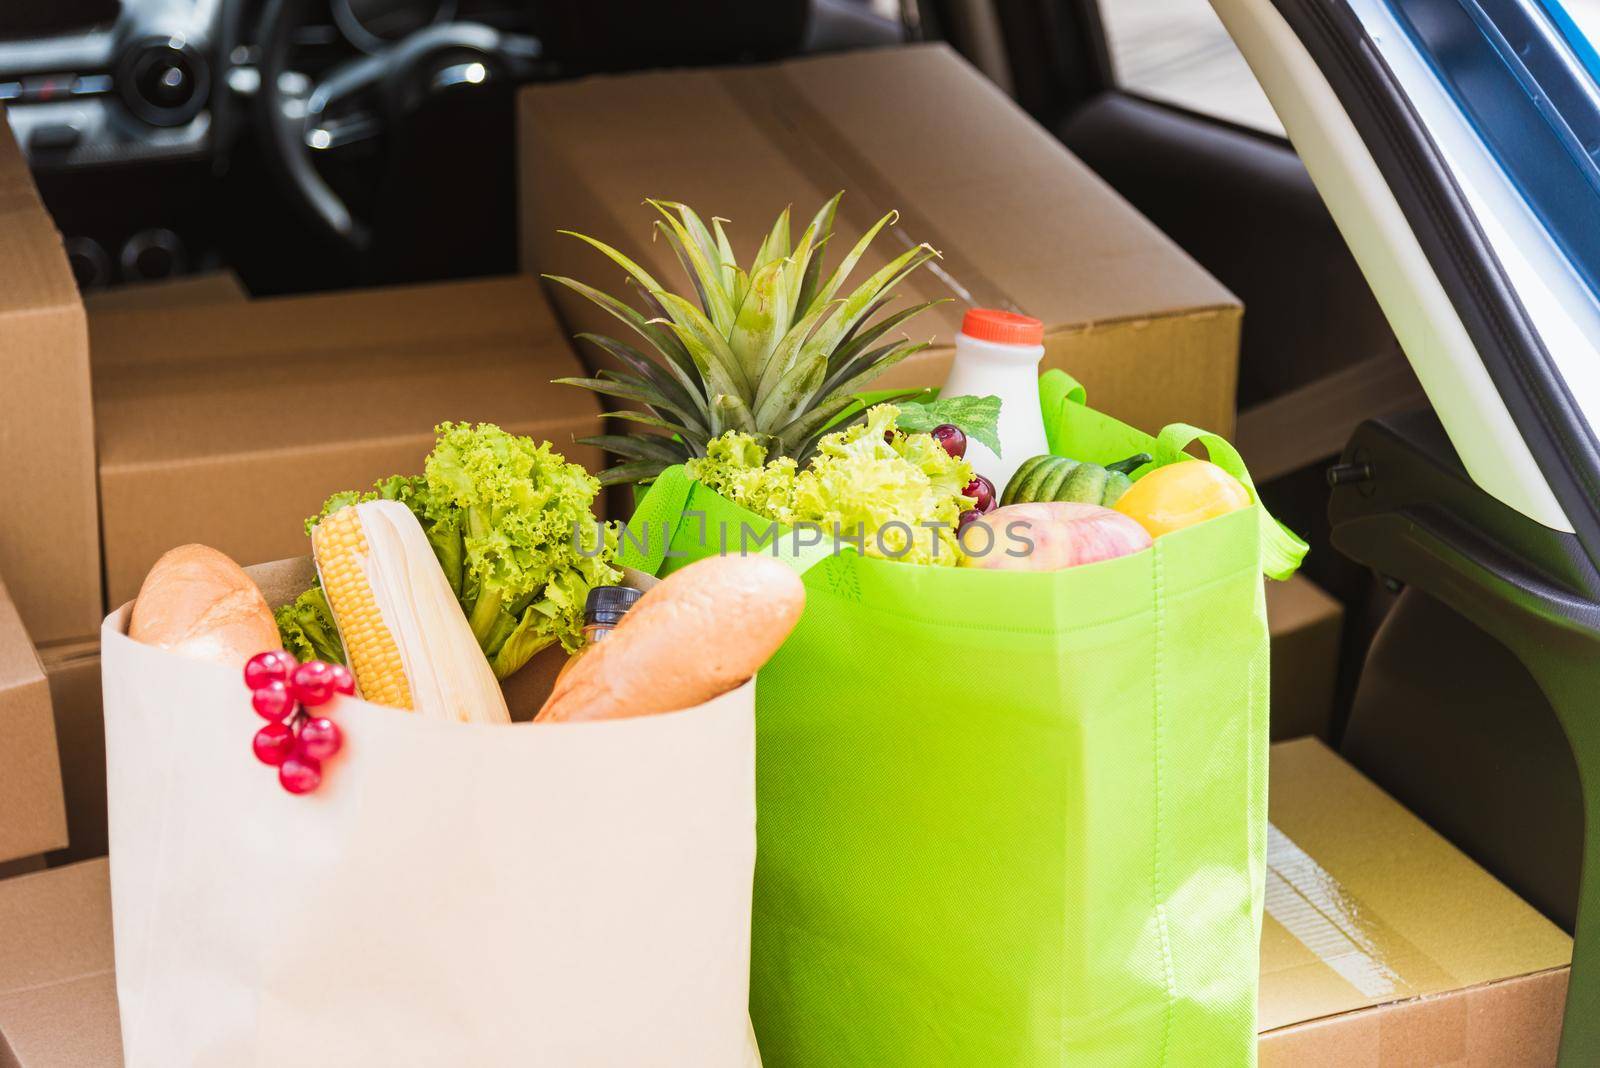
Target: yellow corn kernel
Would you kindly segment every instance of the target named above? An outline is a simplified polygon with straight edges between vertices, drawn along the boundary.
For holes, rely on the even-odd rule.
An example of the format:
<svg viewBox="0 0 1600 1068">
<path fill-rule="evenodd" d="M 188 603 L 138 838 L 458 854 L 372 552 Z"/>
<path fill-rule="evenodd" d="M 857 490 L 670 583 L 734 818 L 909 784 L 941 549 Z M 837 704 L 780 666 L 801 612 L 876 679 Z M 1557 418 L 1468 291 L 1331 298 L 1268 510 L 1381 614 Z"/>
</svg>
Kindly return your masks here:
<svg viewBox="0 0 1600 1068">
<path fill-rule="evenodd" d="M 312 546 L 322 583 L 344 644 L 347 660 L 361 696 L 372 703 L 409 711 L 414 707 L 405 668 L 397 643 L 384 621 L 364 566 L 369 549 L 356 508 L 344 508 L 321 520 L 312 532 Z"/>
</svg>

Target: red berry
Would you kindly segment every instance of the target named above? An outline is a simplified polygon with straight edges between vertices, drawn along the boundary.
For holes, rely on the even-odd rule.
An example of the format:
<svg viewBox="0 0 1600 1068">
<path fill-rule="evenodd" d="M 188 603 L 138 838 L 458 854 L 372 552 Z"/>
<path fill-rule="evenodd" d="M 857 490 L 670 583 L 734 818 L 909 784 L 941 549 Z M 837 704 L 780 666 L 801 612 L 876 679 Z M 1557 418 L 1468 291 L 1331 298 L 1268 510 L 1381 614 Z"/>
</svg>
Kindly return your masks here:
<svg viewBox="0 0 1600 1068">
<path fill-rule="evenodd" d="M 268 720 L 276 722 L 284 720 L 295 709 L 295 700 L 282 680 L 274 680 L 254 690 L 252 697 L 252 705 L 257 714 Z"/>
<path fill-rule="evenodd" d="M 299 736 L 299 751 L 307 757 L 320 761 L 330 758 L 338 752 L 342 745 L 342 733 L 337 725 L 331 720 L 325 717 L 312 717 L 302 724 Z"/>
<path fill-rule="evenodd" d="M 283 722 L 273 722 L 265 725 L 255 735 L 253 741 L 253 750 L 256 756 L 261 762 L 273 766 L 283 765 L 290 757 L 295 747 L 296 739 L 292 730 Z"/>
<path fill-rule="evenodd" d="M 313 791 L 319 786 L 321 779 L 321 766 L 319 761 L 312 757 L 301 755 L 292 755 L 279 766 L 279 780 L 284 789 L 293 794 L 303 794 Z"/>
<path fill-rule="evenodd" d="M 963 489 L 963 495 L 975 501 L 975 506 L 981 513 L 991 511 L 995 504 L 995 490 L 993 485 L 986 477 L 978 475 Z"/>
<path fill-rule="evenodd" d="M 354 695 L 356 691 L 355 679 L 349 668 L 341 664 L 331 664 L 330 669 L 334 683 L 335 693 L 347 695 Z"/>
<path fill-rule="evenodd" d="M 951 424 L 941 424 L 931 431 L 932 435 L 952 457 L 959 458 L 964 457 L 967 447 L 967 437 L 961 429 Z"/>
<path fill-rule="evenodd" d="M 332 699 L 335 693 L 335 677 L 332 665 L 322 661 L 313 660 L 300 665 L 291 672 L 288 685 L 290 693 L 299 701 L 308 707 L 321 705 Z"/>
<path fill-rule="evenodd" d="M 969 509 L 960 513 L 958 517 L 957 524 L 958 532 L 972 522 L 980 518 L 982 514 L 978 509 Z"/>
<path fill-rule="evenodd" d="M 255 655 L 246 664 L 244 670 L 244 679 L 247 687 L 253 691 L 261 689 L 272 682 L 285 683 L 298 661 L 290 654 L 281 650 L 268 650 Z"/>
</svg>

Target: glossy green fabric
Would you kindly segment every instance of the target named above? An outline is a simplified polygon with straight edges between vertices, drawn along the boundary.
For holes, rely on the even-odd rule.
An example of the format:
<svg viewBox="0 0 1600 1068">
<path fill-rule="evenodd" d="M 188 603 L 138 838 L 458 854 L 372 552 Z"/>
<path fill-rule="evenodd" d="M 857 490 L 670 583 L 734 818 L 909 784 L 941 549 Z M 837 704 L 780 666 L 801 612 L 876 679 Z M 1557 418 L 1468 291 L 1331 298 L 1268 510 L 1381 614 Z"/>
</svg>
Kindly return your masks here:
<svg viewBox="0 0 1600 1068">
<path fill-rule="evenodd" d="M 1261 577 L 1264 567 L 1287 577 L 1305 549 L 1255 506 L 1161 538 L 1149 552 L 1050 574 L 925 567 L 847 554 L 804 560 L 808 602 L 800 626 L 758 678 L 758 847 L 752 961 L 752 1015 L 766 1066 L 1237 1066 L 1254 1064 L 1258 942 L 1265 850 L 1268 642 Z M 719 531 L 763 521 L 687 479 L 679 467 L 664 475 L 639 504 L 624 562 L 662 572 L 718 551 Z M 1084 406 L 1074 383 L 1055 372 L 1041 383 L 1053 452 L 1106 464 L 1143 449 L 1170 463 L 1199 431 L 1174 427 L 1154 439 Z M 1210 438 L 1216 460 L 1244 475 L 1230 446 Z"/>
</svg>

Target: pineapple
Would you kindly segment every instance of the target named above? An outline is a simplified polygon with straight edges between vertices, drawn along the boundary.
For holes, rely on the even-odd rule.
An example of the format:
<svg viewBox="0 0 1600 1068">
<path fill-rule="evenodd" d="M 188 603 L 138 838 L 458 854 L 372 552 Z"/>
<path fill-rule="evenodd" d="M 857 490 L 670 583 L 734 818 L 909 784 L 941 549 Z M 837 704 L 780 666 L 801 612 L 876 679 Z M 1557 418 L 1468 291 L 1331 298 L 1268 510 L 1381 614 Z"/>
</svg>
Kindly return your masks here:
<svg viewBox="0 0 1600 1068">
<path fill-rule="evenodd" d="M 829 274 L 823 274 L 823 258 L 842 193 L 823 205 L 793 245 L 788 208 L 778 217 L 747 270 L 737 264 L 721 219 L 713 218 L 710 230 L 692 209 L 678 202 L 648 200 L 661 216 L 654 226 L 673 248 L 693 287 L 695 301 L 669 291 L 626 255 L 591 237 L 564 231 L 599 250 L 622 268 L 639 294 L 646 312 L 572 278 L 546 276 L 586 297 L 625 324 L 646 343 L 644 349 L 601 335 L 578 334 L 607 352 L 633 373 L 602 369 L 597 377 L 556 380 L 640 405 L 603 414 L 656 430 L 583 439 L 624 460 L 600 474 L 602 484 L 648 482 L 669 466 L 703 455 L 709 441 L 733 429 L 755 435 L 772 457 L 789 455 L 804 463 L 820 437 L 849 418 L 856 393 L 893 364 L 928 346 L 905 338 L 882 340 L 892 329 L 938 301 L 926 302 L 877 318 L 901 279 L 938 254 L 925 243 L 909 249 L 850 291 L 843 286 L 877 233 L 897 220 L 894 211 L 878 220 Z"/>
</svg>

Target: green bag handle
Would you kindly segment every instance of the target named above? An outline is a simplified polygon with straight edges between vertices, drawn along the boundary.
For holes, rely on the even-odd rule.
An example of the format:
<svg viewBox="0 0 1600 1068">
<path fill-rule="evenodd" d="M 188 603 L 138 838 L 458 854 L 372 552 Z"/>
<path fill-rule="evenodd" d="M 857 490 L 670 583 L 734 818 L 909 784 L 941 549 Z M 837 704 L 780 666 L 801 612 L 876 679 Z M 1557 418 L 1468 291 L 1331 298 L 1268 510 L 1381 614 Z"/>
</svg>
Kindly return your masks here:
<svg viewBox="0 0 1600 1068">
<path fill-rule="evenodd" d="M 1164 428 L 1157 437 L 1152 464 L 1145 467 L 1145 471 L 1187 458 L 1186 447 L 1197 440 L 1204 445 L 1211 461 L 1241 482 L 1258 508 L 1263 573 L 1273 579 L 1286 580 L 1296 571 L 1308 548 L 1305 542 L 1273 518 L 1262 505 L 1249 473 L 1235 447 L 1222 436 L 1179 422 Z M 1066 405 L 1086 405 L 1086 391 L 1078 381 L 1060 369 L 1052 369 L 1040 377 L 1041 405 L 1047 427 L 1059 426 L 1066 417 Z"/>
<path fill-rule="evenodd" d="M 693 484 L 682 464 L 669 467 L 660 473 L 642 497 L 637 500 L 634 512 L 621 534 L 615 565 L 629 567 L 652 576 L 658 573 L 687 503 Z"/>
<path fill-rule="evenodd" d="M 1268 577 L 1280 581 L 1289 579 L 1298 568 L 1308 549 L 1307 543 L 1271 516 L 1263 505 L 1241 456 L 1233 445 L 1221 436 L 1184 423 L 1176 423 L 1165 426 L 1156 438 L 1155 460 L 1149 469 L 1190 458 L 1185 449 L 1197 440 L 1206 448 L 1209 460 L 1238 480 L 1246 489 L 1257 510 L 1260 533 L 1262 571 Z"/>
<path fill-rule="evenodd" d="M 1086 405 L 1087 401 L 1085 388 L 1074 378 L 1061 369 L 1053 369 L 1044 373 L 1039 380 L 1042 413 L 1047 428 L 1055 426 L 1064 418 L 1063 409 L 1066 404 Z"/>
<path fill-rule="evenodd" d="M 652 575 L 658 574 L 679 526 L 683 520 L 694 483 L 683 465 L 673 465 L 660 474 L 640 501 L 621 536 L 616 563 Z M 787 536 L 779 535 L 772 544 L 769 554 L 787 564 L 802 576 L 814 566 L 834 553 L 826 535 L 819 543 L 802 545 L 798 536 L 792 533 Z"/>
</svg>

